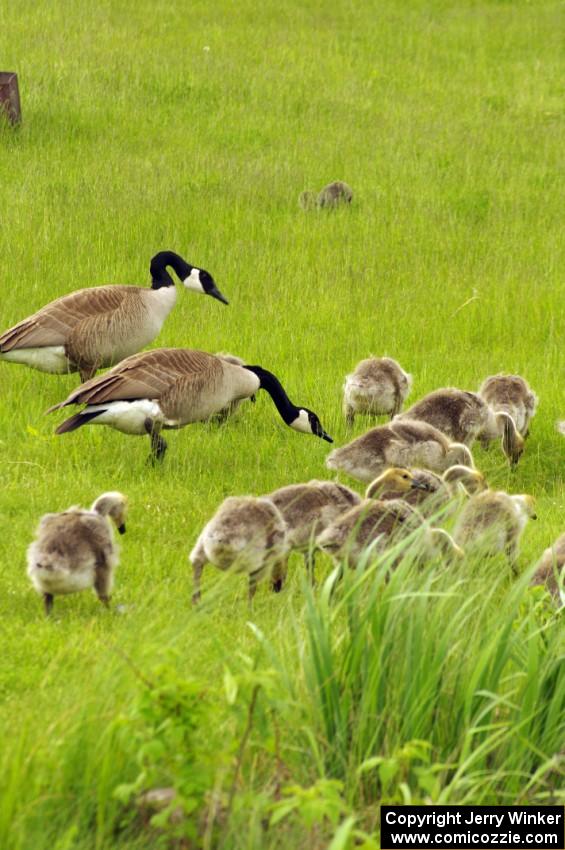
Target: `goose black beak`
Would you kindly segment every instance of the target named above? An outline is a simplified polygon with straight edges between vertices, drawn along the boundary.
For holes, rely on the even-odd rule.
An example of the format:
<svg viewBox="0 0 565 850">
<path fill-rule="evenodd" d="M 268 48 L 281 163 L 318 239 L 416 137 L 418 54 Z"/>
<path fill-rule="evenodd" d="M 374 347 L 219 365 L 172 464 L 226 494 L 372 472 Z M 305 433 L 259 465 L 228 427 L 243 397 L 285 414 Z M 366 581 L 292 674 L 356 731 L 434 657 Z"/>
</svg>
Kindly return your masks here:
<svg viewBox="0 0 565 850">
<path fill-rule="evenodd" d="M 322 432 L 319 436 L 326 441 L 330 443 L 334 443 L 333 438 L 332 438 L 324 431 L 322 431 Z"/>
<path fill-rule="evenodd" d="M 125 523 L 123 523 L 119 526 L 118 527 L 118 531 L 120 535 L 122 535 L 126 533 L 126 527 Z"/>
<path fill-rule="evenodd" d="M 214 287 L 205 293 L 215 298 L 228 306 L 229 302 L 228 299 L 222 294 L 216 286 L 212 286 Z"/>
</svg>

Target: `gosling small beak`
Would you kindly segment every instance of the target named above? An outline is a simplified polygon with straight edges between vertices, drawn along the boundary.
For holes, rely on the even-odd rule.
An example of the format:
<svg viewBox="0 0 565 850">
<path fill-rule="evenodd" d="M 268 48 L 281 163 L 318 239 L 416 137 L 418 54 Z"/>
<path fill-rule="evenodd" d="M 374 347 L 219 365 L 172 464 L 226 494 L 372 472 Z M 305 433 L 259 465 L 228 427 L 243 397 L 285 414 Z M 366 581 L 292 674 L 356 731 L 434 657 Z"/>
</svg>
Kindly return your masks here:
<svg viewBox="0 0 565 850">
<path fill-rule="evenodd" d="M 126 527 L 125 523 L 122 523 L 122 524 L 118 526 L 118 531 L 120 535 L 122 535 L 126 533 Z"/>
<path fill-rule="evenodd" d="M 533 520 L 537 520 L 538 518 L 537 514 L 535 513 L 531 515 L 531 519 Z"/>
<path fill-rule="evenodd" d="M 429 491 L 430 489 L 427 483 L 425 482 L 420 481 L 417 479 L 412 479 L 411 486 L 412 489 L 417 489 L 425 491 Z"/>
<path fill-rule="evenodd" d="M 256 403 L 256 396 L 254 393 L 250 398 L 249 400 L 253 403 Z"/>
<path fill-rule="evenodd" d="M 228 306 L 229 302 L 228 299 L 220 292 L 218 288 L 214 284 L 213 288 L 205 293 L 215 298 Z"/>
</svg>

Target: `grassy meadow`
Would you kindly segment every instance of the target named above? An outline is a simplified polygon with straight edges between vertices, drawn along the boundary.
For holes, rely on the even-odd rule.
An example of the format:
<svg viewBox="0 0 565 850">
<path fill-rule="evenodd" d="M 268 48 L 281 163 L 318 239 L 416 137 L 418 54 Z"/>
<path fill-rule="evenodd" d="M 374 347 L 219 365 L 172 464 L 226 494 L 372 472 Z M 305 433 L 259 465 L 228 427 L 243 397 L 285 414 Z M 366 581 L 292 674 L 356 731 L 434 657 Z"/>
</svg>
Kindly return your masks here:
<svg viewBox="0 0 565 850">
<path fill-rule="evenodd" d="M 191 573 L 187 556 L 202 526 L 225 495 L 267 492 L 284 484 L 324 476 L 328 443 L 287 430 L 265 392 L 222 427 L 206 423 L 168 434 L 169 451 L 161 468 L 147 466 L 148 442 L 98 427 L 55 438 L 62 414 L 43 415 L 77 384 L 77 376 L 51 376 L 3 363 L 0 372 L 0 846 L 5 850 L 142 850 L 149 847 L 304 848 L 378 848 L 378 807 L 381 802 L 497 803 L 562 802 L 565 680 L 562 621 L 541 590 L 527 591 L 529 570 L 544 548 L 565 530 L 564 440 L 554 423 L 565 416 L 563 381 L 564 298 L 563 185 L 564 113 L 563 4 L 552 0 L 374 0 L 368 3 L 141 0 L 25 0 L 0 7 L 0 55 L 5 69 L 18 71 L 24 123 L 18 130 L 0 125 L 1 329 L 7 328 L 55 297 L 81 287 L 107 283 L 149 284 L 149 259 L 165 248 L 210 271 L 230 306 L 182 290 L 156 344 L 235 353 L 276 373 L 294 401 L 314 409 L 338 446 L 348 439 L 340 408 L 344 374 L 369 353 L 393 355 L 415 377 L 411 401 L 442 385 L 476 390 L 485 376 L 502 371 L 522 373 L 541 398 L 522 462 L 511 473 L 498 446 L 474 455 L 492 487 L 536 495 L 539 518 L 524 531 L 519 580 L 499 560 L 415 570 L 408 559 L 386 584 L 386 561 L 348 577 L 332 597 L 323 582 L 310 593 L 300 557 L 292 556 L 288 583 L 280 596 L 260 587 L 250 616 L 244 579 L 204 571 L 202 609 L 190 609 Z M 25 575 L 25 553 L 40 514 L 91 501 L 106 489 L 120 489 L 130 497 L 130 515 L 110 613 L 88 593 L 57 599 L 49 622 Z M 157 834 L 132 813 L 134 796 L 148 788 L 174 785 L 186 818 Z M 303 213 L 298 194 L 336 179 L 349 181 L 356 195 L 349 209 Z M 318 576 L 330 576 L 331 564 L 320 557 Z M 369 427 L 360 417 L 355 434 Z"/>
</svg>

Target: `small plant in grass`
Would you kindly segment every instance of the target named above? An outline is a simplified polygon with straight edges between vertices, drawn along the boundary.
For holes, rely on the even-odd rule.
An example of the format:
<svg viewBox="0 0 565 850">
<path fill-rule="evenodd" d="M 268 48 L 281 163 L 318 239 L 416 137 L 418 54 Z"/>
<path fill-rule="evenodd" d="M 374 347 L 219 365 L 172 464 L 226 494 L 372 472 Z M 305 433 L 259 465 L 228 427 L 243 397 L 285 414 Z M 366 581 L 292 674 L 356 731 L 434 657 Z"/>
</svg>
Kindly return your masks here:
<svg viewBox="0 0 565 850">
<path fill-rule="evenodd" d="M 162 838 L 164 842 L 172 838 L 195 840 L 199 834 L 201 821 L 210 789 L 214 787 L 215 774 L 226 758 L 226 753 L 216 747 L 208 732 L 212 728 L 216 707 L 208 692 L 197 681 L 180 676 L 171 666 L 162 666 L 153 672 L 150 679 L 143 678 L 143 687 L 129 715 L 120 718 L 118 722 L 126 731 L 136 749 L 136 756 L 139 772 L 132 782 L 119 785 L 115 790 L 115 796 L 125 804 L 142 799 L 143 795 L 158 789 L 169 792 L 162 795 L 163 807 L 149 818 L 151 825 L 163 831 Z"/>
</svg>

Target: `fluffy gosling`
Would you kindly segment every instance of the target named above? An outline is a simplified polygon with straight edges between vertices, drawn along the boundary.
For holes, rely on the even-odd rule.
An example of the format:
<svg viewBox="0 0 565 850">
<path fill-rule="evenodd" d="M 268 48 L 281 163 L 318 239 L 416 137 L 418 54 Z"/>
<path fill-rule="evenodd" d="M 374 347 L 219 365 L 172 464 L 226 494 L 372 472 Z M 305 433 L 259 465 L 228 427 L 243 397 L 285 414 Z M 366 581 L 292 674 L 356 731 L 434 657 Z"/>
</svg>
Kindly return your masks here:
<svg viewBox="0 0 565 850">
<path fill-rule="evenodd" d="M 290 549 L 303 553 L 306 566 L 312 581 L 314 580 L 315 541 L 319 533 L 345 511 L 361 502 L 360 496 L 349 488 L 336 482 L 313 480 L 307 483 L 284 486 L 267 495 L 280 511 L 287 525 L 287 538 Z"/>
<path fill-rule="evenodd" d="M 109 606 L 114 571 L 119 561 L 119 549 L 113 539 L 112 522 L 116 525 L 120 534 L 125 533 L 125 522 L 127 511 L 127 498 L 118 492 L 107 492 L 98 497 L 89 510 L 72 507 L 62 513 L 48 513 L 41 518 L 36 534 L 36 539 L 29 547 L 27 553 L 27 573 L 34 587 L 43 597 L 46 615 L 51 613 L 54 596 L 69 594 L 92 588 L 105 606 Z"/>
<path fill-rule="evenodd" d="M 531 586 L 544 585 L 555 601 L 561 607 L 565 606 L 565 534 L 562 534 L 554 544 L 546 549 L 538 563 L 536 571 L 533 576 L 530 583 Z"/>
<path fill-rule="evenodd" d="M 427 423 L 407 420 L 403 416 L 396 418 L 386 425 L 375 427 L 346 445 L 332 451 L 326 458 L 326 466 L 331 469 L 344 471 L 352 477 L 368 483 L 372 481 L 388 467 L 404 467 L 421 466 L 441 473 L 453 465 L 463 465 L 474 468 L 473 458 L 469 448 L 463 444 L 451 442 L 443 433 Z"/>
<path fill-rule="evenodd" d="M 479 394 L 494 412 L 505 412 L 511 416 L 520 435 L 524 438 L 528 437 L 531 420 L 536 412 L 538 404 L 538 398 L 525 379 L 518 375 L 509 375 L 499 374 L 485 379 L 479 390 Z"/>
<path fill-rule="evenodd" d="M 278 592 L 281 588 L 286 574 L 287 557 L 289 549 L 286 524 L 278 508 L 268 498 L 240 497 L 227 497 L 202 531 L 189 557 L 193 567 L 193 604 L 201 599 L 200 580 L 204 566 L 209 562 L 222 571 L 233 571 L 247 574 L 249 585 L 248 597 L 250 604 L 256 591 L 258 581 L 270 575 L 273 589 Z"/>
<path fill-rule="evenodd" d="M 370 357 L 359 362 L 352 373 L 346 376 L 343 392 L 343 410 L 347 425 L 352 426 L 356 415 L 369 415 L 373 416 L 386 415 L 392 417 L 400 412 L 403 404 L 412 387 L 412 376 L 404 371 L 396 360 L 386 357 Z"/>
<path fill-rule="evenodd" d="M 369 549 L 375 554 L 384 552 L 396 543 L 412 534 L 417 527 L 422 531 L 422 556 L 426 558 L 433 557 L 438 548 L 461 558 L 464 553 L 455 543 L 449 534 L 441 529 L 429 528 L 418 511 L 403 500 L 398 499 L 389 501 L 365 500 L 340 516 L 317 537 L 317 545 L 330 556 L 338 565 L 344 562 L 352 569 L 356 568 Z M 395 565 L 403 558 L 402 552 L 395 561 Z"/>
<path fill-rule="evenodd" d="M 305 191 L 300 194 L 299 199 L 299 205 L 306 210 L 310 210 L 316 207 L 321 208 L 334 208 L 341 205 L 351 203 L 353 196 L 353 192 L 350 186 L 346 183 L 342 181 L 333 181 L 325 186 L 318 194 L 311 191 Z"/>
<path fill-rule="evenodd" d="M 477 547 L 485 554 L 490 555 L 501 553 L 506 555 L 511 565 L 513 572 L 517 573 L 516 566 L 519 551 L 520 539 L 528 519 L 536 519 L 534 498 L 530 495 L 511 495 L 505 492 L 488 490 L 472 496 L 463 508 L 455 528 L 454 535 L 456 542 L 466 549 Z"/>
<path fill-rule="evenodd" d="M 392 469 L 387 470 L 370 484 L 366 492 L 366 498 L 376 498 L 383 501 L 400 498 L 417 508 L 427 518 L 441 514 L 450 515 L 453 507 L 457 506 L 458 497 L 461 493 L 467 496 L 486 489 L 487 485 L 483 475 L 479 471 L 463 465 L 455 465 L 446 470 L 441 476 L 429 470 L 415 468 L 398 470 Z M 413 480 L 415 485 L 406 489 L 405 482 L 409 479 Z"/>
</svg>

